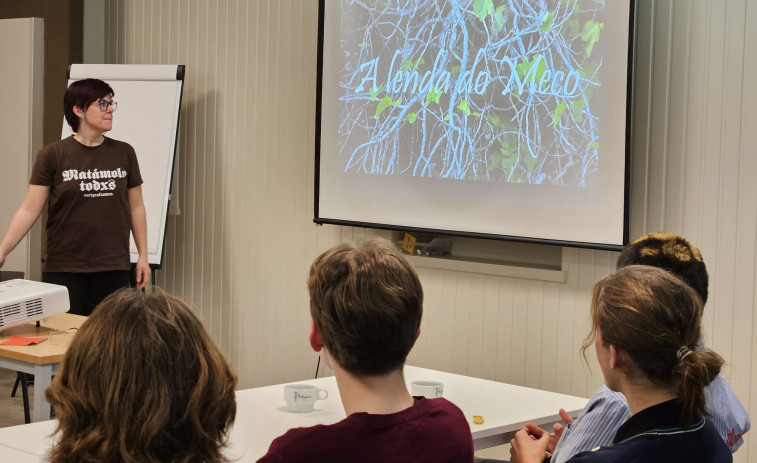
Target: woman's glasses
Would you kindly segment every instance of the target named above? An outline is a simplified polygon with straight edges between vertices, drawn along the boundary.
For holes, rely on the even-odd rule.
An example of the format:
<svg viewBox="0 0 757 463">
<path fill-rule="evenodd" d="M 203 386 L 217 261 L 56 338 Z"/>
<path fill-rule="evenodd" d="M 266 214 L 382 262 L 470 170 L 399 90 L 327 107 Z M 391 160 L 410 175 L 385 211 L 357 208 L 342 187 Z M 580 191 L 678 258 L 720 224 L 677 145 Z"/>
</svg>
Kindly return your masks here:
<svg viewBox="0 0 757 463">
<path fill-rule="evenodd" d="M 112 106 L 114 112 L 117 108 L 117 103 L 118 102 L 101 99 L 96 102 L 98 106 L 101 111 L 107 111 L 108 107 Z"/>
<path fill-rule="evenodd" d="M 79 328 L 71 328 L 67 330 L 61 330 L 53 329 L 48 333 L 48 338 L 52 344 L 61 345 L 65 344 L 69 344 L 73 336 Z"/>
</svg>

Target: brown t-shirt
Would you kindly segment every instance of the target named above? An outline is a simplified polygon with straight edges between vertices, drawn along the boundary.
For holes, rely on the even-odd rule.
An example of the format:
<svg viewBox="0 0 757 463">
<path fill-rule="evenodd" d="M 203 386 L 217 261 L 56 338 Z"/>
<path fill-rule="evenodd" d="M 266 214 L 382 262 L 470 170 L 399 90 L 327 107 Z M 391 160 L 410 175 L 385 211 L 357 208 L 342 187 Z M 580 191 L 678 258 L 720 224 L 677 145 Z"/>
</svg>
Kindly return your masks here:
<svg viewBox="0 0 757 463">
<path fill-rule="evenodd" d="M 142 185 L 142 180 L 135 152 L 129 144 L 107 138 L 99 146 L 89 147 L 81 144 L 72 136 L 44 147 L 38 154 L 29 184 L 50 186 L 47 227 L 47 243 L 43 268 L 44 272 L 68 272 L 79 273 L 130 269 L 129 248 L 129 236 L 131 228 L 131 220 L 127 189 Z"/>
</svg>

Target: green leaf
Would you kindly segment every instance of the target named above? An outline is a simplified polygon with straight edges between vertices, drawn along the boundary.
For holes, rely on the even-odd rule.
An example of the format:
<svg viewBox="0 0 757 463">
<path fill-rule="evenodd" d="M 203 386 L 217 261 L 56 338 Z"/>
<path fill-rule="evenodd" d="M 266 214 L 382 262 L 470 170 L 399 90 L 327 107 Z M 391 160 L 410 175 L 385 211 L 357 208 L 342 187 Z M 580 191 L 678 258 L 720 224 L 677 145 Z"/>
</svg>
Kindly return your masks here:
<svg viewBox="0 0 757 463">
<path fill-rule="evenodd" d="M 567 104 L 568 103 L 564 102 L 558 105 L 555 109 L 554 114 L 552 126 L 556 126 L 562 115 L 566 109 L 567 108 Z"/>
<path fill-rule="evenodd" d="M 599 23 L 592 20 L 588 20 L 584 25 L 581 37 L 585 44 L 587 57 L 590 57 L 594 44 L 599 40 L 600 36 L 600 30 L 604 28 L 604 23 Z"/>
<path fill-rule="evenodd" d="M 500 118 L 496 113 L 491 113 L 491 114 L 487 116 L 487 121 L 494 127 L 499 127 L 502 123 L 501 119 Z"/>
<path fill-rule="evenodd" d="M 449 121 L 450 119 L 450 115 L 448 114 L 444 117 L 444 121 Z"/>
<path fill-rule="evenodd" d="M 506 140 L 512 138 L 512 136 L 504 135 L 497 140 L 500 145 L 498 160 L 500 167 L 508 171 L 512 170 L 517 161 L 517 155 L 514 151 L 510 144 Z"/>
<path fill-rule="evenodd" d="M 599 149 L 599 144 L 597 138 L 587 145 L 587 148 L 594 149 Z"/>
<path fill-rule="evenodd" d="M 592 60 L 583 65 L 578 71 L 580 76 L 585 79 L 593 78 L 601 63 L 597 60 Z"/>
<path fill-rule="evenodd" d="M 525 164 L 527 168 L 528 172 L 533 173 L 534 170 L 538 163 L 538 159 L 539 158 L 528 155 L 527 155 L 523 157 L 523 161 Z"/>
<path fill-rule="evenodd" d="M 583 116 L 583 110 L 585 106 L 585 101 L 583 100 L 572 101 L 570 107 L 573 118 L 578 122 L 582 122 Z"/>
<path fill-rule="evenodd" d="M 457 107 L 459 109 L 467 116 L 470 116 L 471 113 L 467 100 L 461 100 L 461 101 Z"/>
<path fill-rule="evenodd" d="M 554 23 L 554 19 L 555 17 L 554 12 L 546 12 L 542 19 L 541 26 L 541 28 L 542 32 L 546 34 L 547 33 L 551 30 Z"/>
<path fill-rule="evenodd" d="M 517 159 L 515 155 L 511 152 L 507 152 L 507 155 L 502 157 L 500 160 L 500 166 L 504 169 L 508 171 L 509 171 L 513 168 L 515 164 Z"/>
<path fill-rule="evenodd" d="M 504 28 L 504 11 L 507 5 L 501 5 L 494 10 L 493 19 L 493 27 L 496 32 L 501 32 Z"/>
<path fill-rule="evenodd" d="M 421 66 L 425 63 L 425 59 L 421 57 L 415 62 L 411 60 L 407 60 L 402 63 L 401 65 L 401 69 L 406 72 L 415 70 L 420 66 Z"/>
<path fill-rule="evenodd" d="M 539 60 L 539 55 L 534 55 L 530 61 L 528 59 L 524 58 L 520 63 L 516 65 L 516 70 L 524 80 L 530 71 L 531 72 L 532 68 L 538 60 L 538 65 L 534 75 L 535 77 L 534 82 L 539 82 L 542 75 L 545 71 L 546 67 L 544 59 Z"/>
<path fill-rule="evenodd" d="M 378 117 L 384 110 L 390 106 L 396 106 L 402 102 L 402 98 L 398 98 L 396 101 L 392 101 L 389 96 L 384 96 L 377 106 L 374 118 L 378 118 Z"/>
<path fill-rule="evenodd" d="M 428 105 L 430 101 L 434 101 L 435 103 L 439 104 L 439 100 L 442 93 L 442 90 L 437 91 L 436 89 L 432 88 L 427 94 L 425 99 L 424 106 Z"/>
<path fill-rule="evenodd" d="M 387 96 L 384 96 L 377 106 L 375 113 L 374 118 L 378 118 L 378 117 L 387 107 L 391 106 L 392 101 L 391 97 Z"/>
<path fill-rule="evenodd" d="M 460 72 L 461 68 L 460 66 L 454 66 L 450 69 L 450 73 L 454 75 L 454 74 L 458 74 Z"/>
<path fill-rule="evenodd" d="M 371 100 L 372 101 L 376 101 L 378 93 L 383 87 L 383 82 L 377 89 L 375 86 L 370 89 L 369 88 L 369 93 Z"/>
<path fill-rule="evenodd" d="M 470 113 L 474 116 L 480 118 L 481 116 L 481 114 L 477 112 L 472 112 L 474 113 Z"/>
<path fill-rule="evenodd" d="M 498 153 L 491 153 L 487 161 L 487 171 L 492 172 L 497 166 L 500 162 L 502 160 L 502 156 Z"/>
<path fill-rule="evenodd" d="M 370 45 L 370 44 L 366 42 L 363 42 L 358 45 L 360 49 L 364 49 L 369 47 Z"/>
<path fill-rule="evenodd" d="M 417 118 L 417 114 L 414 112 L 406 115 L 403 119 L 403 121 L 413 124 L 416 120 Z"/>
<path fill-rule="evenodd" d="M 474 0 L 473 5 L 473 11 L 476 16 L 483 22 L 492 10 L 493 6 L 492 0 Z"/>
<path fill-rule="evenodd" d="M 569 21 L 569 23 L 571 34 L 571 38 L 575 38 L 579 36 L 580 34 L 579 28 L 580 24 L 578 20 L 577 19 L 573 19 Z"/>
</svg>

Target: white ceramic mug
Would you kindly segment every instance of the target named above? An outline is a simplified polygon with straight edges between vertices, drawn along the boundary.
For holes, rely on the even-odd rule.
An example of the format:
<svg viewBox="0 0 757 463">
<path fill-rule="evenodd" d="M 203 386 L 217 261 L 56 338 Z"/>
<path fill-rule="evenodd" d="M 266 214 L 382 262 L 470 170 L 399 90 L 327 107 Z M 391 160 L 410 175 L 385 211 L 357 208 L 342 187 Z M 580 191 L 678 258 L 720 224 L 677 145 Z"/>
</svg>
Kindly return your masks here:
<svg viewBox="0 0 757 463">
<path fill-rule="evenodd" d="M 306 413 L 314 410 L 314 405 L 316 400 L 325 400 L 328 396 L 328 391 L 324 389 L 320 389 L 313 385 L 301 384 L 292 384 L 284 386 L 284 396 L 287 406 L 287 411 L 295 413 Z"/>
<path fill-rule="evenodd" d="M 411 396 L 422 396 L 428 398 L 434 398 L 443 397 L 443 383 L 435 381 L 413 381 L 411 384 Z"/>
</svg>

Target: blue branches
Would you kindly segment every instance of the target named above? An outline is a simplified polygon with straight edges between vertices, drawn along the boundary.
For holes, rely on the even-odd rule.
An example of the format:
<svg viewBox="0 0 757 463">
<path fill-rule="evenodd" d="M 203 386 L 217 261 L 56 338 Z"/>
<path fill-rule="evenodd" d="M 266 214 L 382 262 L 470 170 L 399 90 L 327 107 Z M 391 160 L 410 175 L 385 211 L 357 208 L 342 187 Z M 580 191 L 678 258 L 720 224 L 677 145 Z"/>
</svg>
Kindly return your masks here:
<svg viewBox="0 0 757 463">
<path fill-rule="evenodd" d="M 342 22 L 342 58 L 338 88 L 340 119 L 339 132 L 340 166 L 344 171 L 372 174 L 585 186 L 598 167 L 599 135 L 592 100 L 595 91 L 601 91 L 601 60 L 589 57 L 604 25 L 594 20 L 601 2 L 580 9 L 578 0 L 526 1 L 423 0 L 343 1 L 347 13 Z"/>
</svg>

